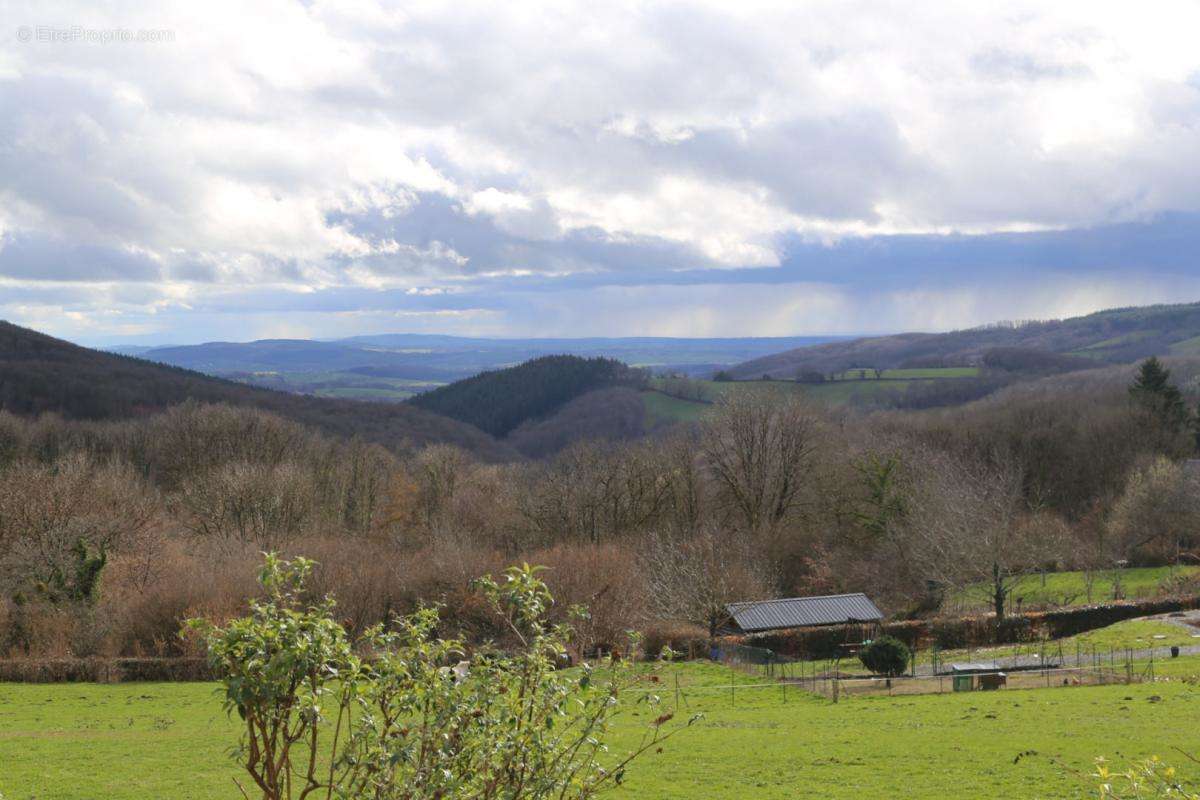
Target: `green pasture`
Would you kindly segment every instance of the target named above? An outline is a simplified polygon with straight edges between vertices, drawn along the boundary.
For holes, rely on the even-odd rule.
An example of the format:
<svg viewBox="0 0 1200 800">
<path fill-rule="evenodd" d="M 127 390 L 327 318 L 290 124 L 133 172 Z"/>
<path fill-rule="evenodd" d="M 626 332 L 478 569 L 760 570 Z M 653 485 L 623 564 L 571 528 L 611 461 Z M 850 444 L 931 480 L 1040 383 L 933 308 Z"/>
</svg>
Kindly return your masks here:
<svg viewBox="0 0 1200 800">
<path fill-rule="evenodd" d="M 904 391 L 911 380 L 868 381 L 842 380 L 817 384 L 801 384 L 793 381 L 755 380 L 723 382 L 696 381 L 703 389 L 704 402 L 666 396 L 659 391 L 644 392 L 649 420 L 693 421 L 702 417 L 715 401 L 732 393 L 767 393 L 784 395 L 802 395 L 828 405 L 844 405 L 856 399 L 876 397 L 888 393 Z"/>
<path fill-rule="evenodd" d="M 835 381 L 872 381 L 881 379 L 888 380 L 941 379 L 947 379 L 977 377 L 980 371 L 978 367 L 946 367 L 938 368 L 885 369 L 878 379 L 873 369 L 850 369 L 835 375 Z"/>
<path fill-rule="evenodd" d="M 1133 619 L 1062 640 L 1070 646 L 1077 642 L 1085 649 L 1094 648 L 1099 651 L 1130 649 L 1137 650 L 1175 646 L 1186 647 L 1200 645 L 1200 629 L 1162 619 Z"/>
<path fill-rule="evenodd" d="M 384 401 L 403 401 L 418 393 L 443 385 L 437 381 L 403 378 L 365 376 L 350 372 L 331 371 L 289 372 L 284 371 L 259 374 L 252 378 L 239 378 L 247 382 L 272 388 L 330 398 Z"/>
<path fill-rule="evenodd" d="M 1131 344 L 1151 338 L 1162 335 L 1162 332 L 1158 330 L 1139 330 L 1096 342 L 1086 346 L 1081 350 L 1102 350 Z"/>
<path fill-rule="evenodd" d="M 701 713 L 703 718 L 634 765 L 623 785 L 608 796 L 652 800 L 673 798 L 860 798 L 902 795 L 914 798 L 1068 798 L 1089 796 L 1091 781 L 1086 778 L 1095 757 L 1103 754 L 1115 763 L 1155 754 L 1171 757 L 1173 747 L 1196 750 L 1195 720 L 1200 708 L 1200 690 L 1184 679 L 1129 686 L 1075 687 L 946 695 L 844 698 L 839 704 L 706 663 L 665 667 L 656 689 L 671 708 L 679 685 L 678 719 Z M 237 737 L 237 726 L 222 712 L 215 684 L 32 685 L 0 684 L 0 790 L 7 800 L 76 800 L 80 798 L 206 800 L 239 797 L 232 779 L 240 773 L 227 754 Z M 631 709 L 621 719 L 613 746 L 614 755 L 636 744 L 651 715 Z M 1200 671 L 1198 661 L 1181 659 L 1174 666 L 1179 679 Z M 1200 769 L 1180 757 L 1174 760 L 1185 775 L 1200 778 Z"/>
<path fill-rule="evenodd" d="M 1034 609 L 1111 602 L 1120 595 L 1127 599 L 1145 599 L 1159 595 L 1164 585 L 1174 578 L 1196 575 L 1200 567 L 1192 566 L 1092 570 L 1090 575 L 1091 587 L 1089 592 L 1089 574 L 1083 571 L 1071 571 L 1032 574 L 1021 579 L 1011 596 L 1013 608 Z M 958 593 L 950 598 L 947 606 L 951 611 L 990 610 L 991 606 L 989 585 L 981 584 Z"/>
<path fill-rule="evenodd" d="M 1180 341 L 1174 343 L 1169 346 L 1169 350 L 1172 355 L 1187 356 L 1195 356 L 1200 355 L 1200 336 L 1196 336 Z"/>
<path fill-rule="evenodd" d="M 896 380 L 878 381 L 873 379 L 864 381 L 852 380 L 842 380 L 817 384 L 806 384 L 801 388 L 808 397 L 829 405 L 842 405 L 858 400 L 877 399 L 889 394 L 897 394 L 902 392 L 914 381 L 906 380 Z"/>
<path fill-rule="evenodd" d="M 1125 651 L 1135 651 L 1131 662 L 1142 671 L 1152 660 L 1143 652 L 1151 649 L 1160 650 L 1173 646 L 1200 647 L 1200 629 L 1178 621 L 1161 618 L 1140 618 L 1125 621 L 1103 628 L 1056 640 L 1032 641 L 980 648 L 922 649 L 915 654 L 914 661 L 917 668 L 926 672 L 934 664 L 943 671 L 953 662 L 988 661 L 1018 657 L 1045 657 L 1048 663 L 1059 663 L 1060 652 L 1063 666 L 1086 666 L 1094 656 L 1106 665 L 1123 666 L 1127 656 Z M 856 656 L 839 660 L 823 659 L 788 664 L 780 668 L 787 677 L 798 677 L 837 670 L 843 674 L 866 677 L 868 673 Z M 1175 660 L 1160 652 L 1154 659 L 1154 675 L 1165 674 L 1181 677 L 1185 674 L 1200 674 L 1200 656 L 1186 654 Z"/>
<path fill-rule="evenodd" d="M 647 429 L 652 429 L 663 423 L 682 422 L 692 422 L 700 420 L 704 415 L 712 410 L 712 404 L 682 399 L 670 396 L 658 391 L 651 390 L 642 393 L 645 410 Z"/>
<path fill-rule="evenodd" d="M 1200 646 L 1200 629 L 1161 619 L 1133 619 L 1070 637 L 1043 642 L 1037 641 L 988 648 L 944 650 L 936 653 L 940 667 L 955 661 L 971 661 L 988 660 L 1018 656 L 1045 656 L 1048 662 L 1057 662 L 1061 652 L 1065 666 L 1076 665 L 1081 657 L 1085 665 L 1090 654 L 1107 664 L 1124 664 L 1126 651 L 1143 651 L 1174 646 L 1187 647 Z M 917 656 L 917 665 L 928 665 L 935 656 L 932 651 L 920 651 Z M 1189 665 L 1189 669 L 1200 672 L 1200 660 L 1194 657 L 1185 657 L 1182 663 Z M 1159 665 L 1173 660 L 1161 655 L 1154 659 L 1157 674 Z M 1133 663 L 1144 666 L 1150 661 L 1145 657 L 1134 657 Z M 850 670 L 858 666 L 856 660 Z"/>
</svg>

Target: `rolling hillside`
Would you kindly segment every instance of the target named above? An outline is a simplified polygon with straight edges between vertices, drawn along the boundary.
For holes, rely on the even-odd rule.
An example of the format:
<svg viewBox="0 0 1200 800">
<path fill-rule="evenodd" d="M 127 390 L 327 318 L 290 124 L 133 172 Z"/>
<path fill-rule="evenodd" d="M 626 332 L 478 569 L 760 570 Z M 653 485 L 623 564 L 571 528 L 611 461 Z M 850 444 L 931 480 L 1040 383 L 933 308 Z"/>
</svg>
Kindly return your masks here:
<svg viewBox="0 0 1200 800">
<path fill-rule="evenodd" d="M 486 371 L 510 367 L 546 355 L 570 355 L 612 358 L 631 365 L 707 376 L 719 368 L 790 348 L 830 341 L 832 337 L 724 338 L 693 339 L 649 337 L 557 339 L 495 339 L 417 334 L 385 334 L 324 341 L 293 339 L 275 339 L 246 342 L 218 342 L 181 346 L 117 346 L 112 351 L 273 389 L 325 397 L 396 401 Z"/>
<path fill-rule="evenodd" d="M 908 333 L 807 346 L 744 362 L 728 370 L 735 379 L 747 379 L 764 377 L 794 379 L 803 372 L 829 374 L 855 368 L 882 368 L 957 367 L 983 364 L 990 354 L 998 350 L 1012 357 L 1023 352 L 1031 364 L 1041 358 L 1033 371 L 1062 371 L 1097 363 L 1127 363 L 1152 355 L 1200 355 L 1200 303 L 1116 309 L 1063 320 L 996 325 L 941 334 Z M 1061 356 L 1052 364 L 1047 361 L 1047 353 Z"/>
<path fill-rule="evenodd" d="M 524 423 L 549 416 L 577 397 L 599 389 L 623 386 L 637 386 L 644 382 L 643 374 L 613 359 L 559 355 L 541 357 L 507 369 L 488 371 L 414 397 L 409 404 L 473 425 L 497 437 L 506 436 Z"/>
<path fill-rule="evenodd" d="M 408 404 L 372 404 L 314 398 L 261 389 L 172 366 L 80 347 L 0 320 L 0 408 L 23 415 L 51 412 L 78 419 L 116 419 L 144 415 L 187 400 L 257 407 L 342 437 L 357 436 L 392 447 L 448 442 L 461 446 L 488 460 L 506 460 L 520 456 L 474 427 Z"/>
</svg>

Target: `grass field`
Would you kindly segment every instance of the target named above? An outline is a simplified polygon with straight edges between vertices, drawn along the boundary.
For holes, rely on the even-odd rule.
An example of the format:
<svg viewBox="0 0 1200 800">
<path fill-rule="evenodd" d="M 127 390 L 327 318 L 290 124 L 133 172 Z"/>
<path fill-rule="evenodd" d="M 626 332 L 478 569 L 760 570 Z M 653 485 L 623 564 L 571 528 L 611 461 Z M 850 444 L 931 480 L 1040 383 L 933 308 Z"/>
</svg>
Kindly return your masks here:
<svg viewBox="0 0 1200 800">
<path fill-rule="evenodd" d="M 644 392 L 649 420 L 693 421 L 698 419 L 711 408 L 711 403 L 731 393 L 749 393 L 754 392 L 804 395 L 827 405 L 843 405 L 857 398 L 869 398 L 887 393 L 903 391 L 912 381 L 902 380 L 876 381 L 841 380 L 819 384 L 801 384 L 791 381 L 758 381 L 729 382 L 697 381 L 702 387 L 708 402 L 700 402 L 667 396 L 657 391 Z"/>
<path fill-rule="evenodd" d="M 878 381 L 873 379 L 864 381 L 852 380 L 842 380 L 817 384 L 807 384 L 802 387 L 805 394 L 814 399 L 830 405 L 843 405 L 856 400 L 866 400 L 878 398 L 888 394 L 897 394 L 902 392 L 914 381 L 906 380 L 896 380 Z"/>
<path fill-rule="evenodd" d="M 1200 645 L 1200 629 L 1192 628 L 1161 620 L 1144 620 L 1136 619 L 1117 623 L 1111 626 L 1077 635 L 1063 641 L 1069 645 L 1077 642 L 1086 649 L 1092 647 L 1102 651 L 1111 648 L 1119 649 L 1127 648 L 1135 650 L 1141 649 L 1167 647 L 1177 645 L 1183 647 Z"/>
<path fill-rule="evenodd" d="M 977 377 L 980 371 L 978 367 L 945 367 L 937 368 L 884 369 L 880 377 L 884 380 L 943 379 Z M 835 375 L 837 381 L 872 381 L 877 379 L 873 370 L 867 370 L 864 377 L 863 370 L 853 369 Z"/>
<path fill-rule="evenodd" d="M 1182 680 L 1130 686 L 1086 687 L 909 697 L 855 697 L 836 703 L 781 687 L 750 688 L 760 680 L 710 664 L 687 664 L 664 672 L 664 699 L 673 704 L 675 675 L 679 677 L 684 702 L 678 714 L 704 713 L 702 720 L 633 767 L 624 786 L 610 793 L 613 798 L 847 798 L 902 796 L 913 798 L 1086 798 L 1091 783 L 1074 772 L 1088 773 L 1094 757 L 1102 754 L 1117 762 L 1153 754 L 1169 755 L 1172 746 L 1196 750 L 1193 721 L 1200 710 L 1200 691 Z M 236 738 L 236 726 L 221 712 L 215 684 L 38 685 L 0 684 L 0 790 L 7 800 L 61 800 L 82 798 L 203 800 L 238 797 L 231 778 L 239 773 L 226 754 Z M 624 717 L 613 750 L 630 747 L 643 729 L 645 718 Z M 1176 762 L 1185 774 L 1197 773 L 1181 756 Z M 1200 673 L 1200 662 L 1191 660 L 1189 669 Z"/>
<path fill-rule="evenodd" d="M 321 371 L 317 372 L 278 372 L 258 373 L 251 377 L 239 376 L 239 380 L 274 389 L 331 398 L 400 402 L 416 394 L 443 384 L 436 381 L 418 379 L 366 376 L 351 372 Z"/>
<path fill-rule="evenodd" d="M 1118 578 L 1118 574 L 1115 570 L 1093 571 L 1091 592 L 1089 597 L 1086 572 L 1074 571 L 1030 575 L 1023 579 L 1012 594 L 1013 607 L 1032 608 L 1046 606 L 1065 606 L 1109 602 L 1114 599 L 1114 587 Z M 1195 576 L 1200 567 L 1182 566 L 1177 568 L 1165 567 L 1128 568 L 1120 571 L 1119 578 L 1124 597 L 1128 599 L 1148 598 L 1157 595 L 1164 582 L 1175 576 Z M 990 609 L 990 589 L 982 584 L 977 588 L 967 590 L 951 598 L 948 606 L 954 610 Z"/>
<path fill-rule="evenodd" d="M 1116 347 L 1133 343 L 1161 335 L 1162 332 L 1157 330 L 1139 330 L 1115 337 L 1099 341 L 1082 348 L 1084 350 L 1101 350 Z"/>
<path fill-rule="evenodd" d="M 1136 652 L 1131 662 L 1144 668 L 1149 662 L 1148 655 L 1137 656 L 1136 651 L 1159 650 L 1176 645 L 1183 647 L 1200 647 L 1200 629 L 1179 622 L 1160 619 L 1133 619 L 1070 637 L 1043 642 L 1038 640 L 991 647 L 938 650 L 920 649 L 914 656 L 915 666 L 925 674 L 933 664 L 941 671 L 954 662 L 985 661 L 1023 656 L 1045 657 L 1049 663 L 1058 663 L 1059 653 L 1063 658 L 1062 666 L 1086 665 L 1093 651 L 1107 665 L 1110 659 L 1122 666 L 1128 649 Z M 844 674 L 866 677 L 868 673 L 856 658 L 850 657 L 839 662 L 831 659 L 810 661 L 795 665 L 797 676 L 808 672 L 838 670 Z M 1154 660 L 1154 673 L 1180 677 L 1186 674 L 1200 674 L 1200 656 L 1185 655 L 1178 659 L 1171 659 L 1160 653 Z"/>
<path fill-rule="evenodd" d="M 940 667 L 955 661 L 972 661 L 1005 658 L 1016 655 L 1035 655 L 1044 653 L 1048 661 L 1057 661 L 1057 653 L 1062 652 L 1067 667 L 1077 662 L 1081 653 L 1084 661 L 1093 650 L 1107 661 L 1109 656 L 1123 664 L 1126 650 L 1139 651 L 1174 646 L 1187 647 L 1200 645 L 1200 629 L 1157 619 L 1134 619 L 1062 639 L 1042 643 L 1037 641 L 981 649 L 940 651 L 936 655 Z M 1177 662 L 1162 657 L 1155 659 L 1155 673 L 1159 674 L 1161 665 L 1183 663 L 1183 673 L 1190 669 L 1200 674 L 1200 660 L 1189 656 Z M 929 665 L 935 656 L 932 651 L 920 651 L 916 657 L 918 666 Z M 1149 659 L 1135 657 L 1134 663 L 1144 666 Z M 1166 674 L 1181 674 L 1180 669 L 1175 672 Z"/>
<path fill-rule="evenodd" d="M 1169 350 L 1172 355 L 1189 356 L 1193 356 L 1200 355 L 1200 336 L 1190 338 L 1170 344 Z"/>
<path fill-rule="evenodd" d="M 661 423 L 680 422 L 696 422 L 713 409 L 711 404 L 681 399 L 664 394 L 658 391 L 647 391 L 642 393 L 645 408 L 647 428 L 652 429 Z"/>
</svg>

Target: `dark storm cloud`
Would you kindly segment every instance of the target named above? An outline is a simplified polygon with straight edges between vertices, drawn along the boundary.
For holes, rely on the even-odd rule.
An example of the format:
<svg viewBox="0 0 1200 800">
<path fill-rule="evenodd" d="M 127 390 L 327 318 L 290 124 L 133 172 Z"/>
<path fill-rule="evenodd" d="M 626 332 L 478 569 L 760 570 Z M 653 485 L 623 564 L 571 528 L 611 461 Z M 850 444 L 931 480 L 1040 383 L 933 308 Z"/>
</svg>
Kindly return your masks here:
<svg viewBox="0 0 1200 800">
<path fill-rule="evenodd" d="M 712 260 L 687 244 L 645 235 L 617 235 L 595 227 L 574 229 L 560 234 L 551 216 L 530 223 L 527 227 L 539 229 L 546 238 L 517 235 L 512 229 L 521 230 L 524 219 L 466 212 L 461 202 L 435 193 L 421 193 L 405 213 L 399 215 L 367 214 L 360 215 L 330 214 L 330 223 L 345 225 L 354 233 L 376 243 L 390 239 L 405 243 L 427 254 L 440 243 L 467 261 L 449 268 L 430 255 L 418 259 L 408 253 L 400 255 L 385 253 L 341 261 L 363 266 L 380 275 L 420 273 L 422 260 L 433 271 L 447 270 L 462 277 L 507 270 L 592 272 L 597 270 L 646 274 L 714 266 Z"/>
<path fill-rule="evenodd" d="M 11 234 L 0 237 L 0 275 L 15 278 L 43 281 L 94 281 L 98 282 L 121 281 L 137 282 L 158 280 L 161 275 L 159 265 L 153 260 L 140 254 L 110 247 L 70 243 L 30 234 Z"/>
</svg>

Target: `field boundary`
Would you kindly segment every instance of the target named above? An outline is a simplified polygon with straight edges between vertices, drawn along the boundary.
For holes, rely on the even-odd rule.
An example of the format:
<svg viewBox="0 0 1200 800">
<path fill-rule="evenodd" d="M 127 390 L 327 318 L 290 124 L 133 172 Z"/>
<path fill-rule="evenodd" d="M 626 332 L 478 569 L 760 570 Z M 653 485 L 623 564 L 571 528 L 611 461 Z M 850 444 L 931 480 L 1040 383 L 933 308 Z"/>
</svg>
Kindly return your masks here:
<svg viewBox="0 0 1200 800">
<path fill-rule="evenodd" d="M 1167 597 L 1143 601 L 1100 604 L 1047 611 L 1033 611 L 1007 617 L 999 623 L 992 614 L 985 615 L 884 622 L 881 632 L 899 639 L 915 651 L 982 648 L 1061 639 L 1140 617 L 1200 609 L 1200 595 Z M 835 658 L 842 651 L 844 642 L 858 641 L 864 633 L 859 625 L 833 625 L 823 627 L 801 628 L 756 634 L 726 636 L 718 641 L 721 646 L 739 645 L 770 649 L 780 656 L 803 659 Z"/>
<path fill-rule="evenodd" d="M 0 683 L 72 683 L 181 682 L 212 681 L 214 677 L 206 659 L 197 657 L 177 657 L 173 658 L 10 659 L 0 660 Z"/>
</svg>

